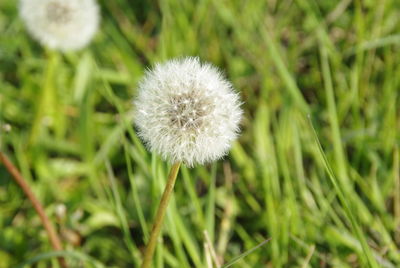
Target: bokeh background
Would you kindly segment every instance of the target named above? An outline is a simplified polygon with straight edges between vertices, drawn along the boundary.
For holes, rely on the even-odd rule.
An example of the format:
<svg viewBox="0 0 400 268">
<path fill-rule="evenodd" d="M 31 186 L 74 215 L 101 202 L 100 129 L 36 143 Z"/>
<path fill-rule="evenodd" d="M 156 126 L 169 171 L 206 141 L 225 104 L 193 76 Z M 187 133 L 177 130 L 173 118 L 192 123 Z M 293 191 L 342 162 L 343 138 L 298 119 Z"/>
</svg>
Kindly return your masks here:
<svg viewBox="0 0 400 268">
<path fill-rule="evenodd" d="M 157 247 L 155 267 L 207 267 L 204 244 L 211 245 L 221 262 L 228 263 L 268 238 L 269 242 L 238 261 L 233 267 L 368 267 L 367 260 L 370 256 L 382 267 L 400 267 L 400 187 L 399 164 L 400 122 L 400 2 L 396 0 L 268 0 L 130 1 L 126 0 L 100 1 L 102 17 L 101 28 L 90 46 L 78 52 L 63 54 L 44 49 L 27 34 L 17 12 L 17 0 L 1 0 L 0 5 L 0 149 L 13 160 L 44 205 L 47 213 L 61 234 L 66 251 L 65 256 L 72 267 L 136 267 L 140 262 L 151 224 L 165 181 L 168 165 L 146 151 L 136 134 L 131 122 L 132 99 L 143 72 L 157 62 L 180 56 L 197 56 L 220 67 L 242 96 L 245 115 L 242 125 L 242 134 L 226 158 L 210 165 L 181 170 L 166 219 L 162 244 Z M 15 267 L 19 264 L 36 262 L 32 267 L 57 267 L 47 236 L 32 206 L 4 168 L 0 165 L 0 267 Z M 311 126 L 312 121 L 326 157 L 320 151 Z M 334 176 L 328 176 L 326 164 L 330 165 Z M 208 233 L 210 243 L 205 239 L 204 230 Z M 363 240 L 369 249 L 363 250 Z"/>
</svg>

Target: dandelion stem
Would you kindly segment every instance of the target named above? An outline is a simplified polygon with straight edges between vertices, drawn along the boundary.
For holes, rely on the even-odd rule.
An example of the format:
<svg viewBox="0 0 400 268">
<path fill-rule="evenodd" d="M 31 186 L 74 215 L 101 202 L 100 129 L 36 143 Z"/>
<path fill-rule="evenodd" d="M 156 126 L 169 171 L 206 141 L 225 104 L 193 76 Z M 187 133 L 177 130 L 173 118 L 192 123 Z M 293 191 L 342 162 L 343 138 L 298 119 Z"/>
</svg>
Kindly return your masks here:
<svg viewBox="0 0 400 268">
<path fill-rule="evenodd" d="M 162 225 L 165 214 L 175 183 L 180 166 L 182 162 L 176 162 L 171 168 L 165 188 L 157 211 L 153 227 L 151 233 L 149 241 L 146 248 L 143 262 L 141 268 L 149 268 L 151 264 L 157 242 L 158 237 L 161 230 Z"/>
<path fill-rule="evenodd" d="M 39 216 L 46 231 L 49 237 L 50 242 L 53 248 L 57 251 L 63 251 L 61 241 L 58 235 L 46 214 L 40 202 L 36 197 L 25 180 L 22 176 L 18 170 L 8 158 L 7 156 L 0 151 L 0 163 L 3 163 L 8 172 L 10 173 L 15 181 L 20 187 L 28 198 Z M 67 266 L 63 257 L 59 257 L 58 259 L 61 267 L 66 268 Z"/>
</svg>

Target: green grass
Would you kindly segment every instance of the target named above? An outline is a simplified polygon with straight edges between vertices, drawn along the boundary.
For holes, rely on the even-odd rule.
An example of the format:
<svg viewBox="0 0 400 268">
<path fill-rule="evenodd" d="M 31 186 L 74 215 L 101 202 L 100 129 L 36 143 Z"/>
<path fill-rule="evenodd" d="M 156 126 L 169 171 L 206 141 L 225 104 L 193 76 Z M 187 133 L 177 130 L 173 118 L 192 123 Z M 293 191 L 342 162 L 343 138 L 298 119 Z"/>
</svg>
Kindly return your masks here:
<svg viewBox="0 0 400 268">
<path fill-rule="evenodd" d="M 399 160 L 400 128 L 400 3 L 396 0 L 342 1 L 291 0 L 241 1 L 237 0 L 163 1 L 101 1 L 102 15 L 101 29 L 89 47 L 79 52 L 64 54 L 44 50 L 28 36 L 18 16 L 15 1 L 3 0 L 0 4 L 0 149 L 10 156 L 44 205 L 47 213 L 62 235 L 66 251 L 54 252 L 32 206 L 4 168 L 0 165 L 0 268 L 19 267 L 57 267 L 57 256 L 63 255 L 73 267 L 135 267 L 140 264 L 155 212 L 163 190 L 169 166 L 154 155 L 148 153 L 138 138 L 132 123 L 132 100 L 142 73 L 156 62 L 179 56 L 196 55 L 221 67 L 241 95 L 245 112 L 241 136 L 226 158 L 210 165 L 181 169 L 165 220 L 162 241 L 156 248 L 154 267 L 207 267 L 207 260 L 212 254 L 204 251 L 205 230 L 218 257 L 232 267 L 400 267 L 400 164 Z M 269 242 L 254 250 L 250 250 L 269 238 Z"/>
</svg>

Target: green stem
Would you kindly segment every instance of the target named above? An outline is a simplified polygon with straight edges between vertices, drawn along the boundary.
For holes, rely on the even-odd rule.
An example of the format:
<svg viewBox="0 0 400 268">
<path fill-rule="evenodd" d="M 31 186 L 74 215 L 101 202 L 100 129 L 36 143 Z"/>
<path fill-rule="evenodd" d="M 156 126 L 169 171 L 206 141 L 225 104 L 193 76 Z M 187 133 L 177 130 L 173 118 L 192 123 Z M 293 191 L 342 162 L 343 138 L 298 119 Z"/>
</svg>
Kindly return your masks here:
<svg viewBox="0 0 400 268">
<path fill-rule="evenodd" d="M 41 89 L 39 102 L 37 106 L 32 125 L 32 128 L 29 139 L 29 143 L 32 145 L 36 144 L 41 132 L 43 128 L 43 119 L 46 115 L 50 116 L 54 120 L 55 107 L 54 102 L 56 98 L 55 93 L 54 77 L 55 77 L 57 70 L 57 66 L 60 60 L 59 55 L 57 51 L 48 51 L 48 55 L 47 64 L 44 75 L 43 87 Z"/>
<path fill-rule="evenodd" d="M 157 242 L 158 237 L 162 227 L 163 221 L 169 201 L 172 192 L 174 187 L 177 176 L 181 164 L 182 163 L 178 162 L 172 165 L 165 188 L 165 189 L 160 202 L 159 207 L 157 211 L 154 224 L 151 232 L 150 239 L 148 243 L 146 248 L 143 262 L 141 268 L 149 268 L 151 264 Z"/>
</svg>

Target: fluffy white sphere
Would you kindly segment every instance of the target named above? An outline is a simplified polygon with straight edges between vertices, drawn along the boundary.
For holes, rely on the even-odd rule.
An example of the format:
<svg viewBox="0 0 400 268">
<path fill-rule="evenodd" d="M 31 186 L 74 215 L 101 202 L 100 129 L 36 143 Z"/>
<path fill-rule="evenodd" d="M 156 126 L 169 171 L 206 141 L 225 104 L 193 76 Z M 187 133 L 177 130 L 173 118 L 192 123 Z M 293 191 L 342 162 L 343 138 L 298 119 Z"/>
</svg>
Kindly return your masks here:
<svg viewBox="0 0 400 268">
<path fill-rule="evenodd" d="M 99 12 L 99 8 L 95 0 L 20 0 L 20 15 L 25 23 L 29 33 L 38 41 L 43 45 L 52 49 L 64 51 L 76 50 L 81 48 L 88 44 L 96 32 L 98 28 L 100 17 Z"/>
<path fill-rule="evenodd" d="M 202 164 L 219 159 L 228 152 L 232 142 L 238 135 L 242 111 L 240 107 L 241 103 L 238 94 L 234 92 L 231 84 L 222 75 L 218 69 L 207 63 L 200 63 L 199 58 L 188 58 L 172 60 L 162 64 L 157 64 L 154 69 L 146 72 L 145 76 L 139 84 L 138 95 L 134 102 L 135 108 L 135 121 L 139 135 L 144 141 L 150 150 L 159 154 L 164 158 L 172 162 L 181 161 L 190 167 L 197 163 Z"/>
</svg>

